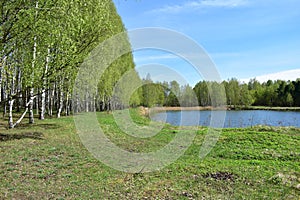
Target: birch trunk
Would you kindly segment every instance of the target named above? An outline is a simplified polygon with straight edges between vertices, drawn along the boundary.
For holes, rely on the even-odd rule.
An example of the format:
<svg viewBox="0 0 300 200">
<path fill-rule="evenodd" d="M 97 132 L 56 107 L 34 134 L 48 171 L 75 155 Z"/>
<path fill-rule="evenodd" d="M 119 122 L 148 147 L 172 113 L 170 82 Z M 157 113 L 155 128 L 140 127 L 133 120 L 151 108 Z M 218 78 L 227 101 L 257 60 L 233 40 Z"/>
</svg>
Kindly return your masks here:
<svg viewBox="0 0 300 200">
<path fill-rule="evenodd" d="M 55 90 L 53 88 L 50 92 L 49 90 L 49 108 L 48 112 L 49 116 L 53 117 L 51 116 L 53 116 L 53 111 L 54 99 L 53 99 L 55 94 Z"/>
<path fill-rule="evenodd" d="M 15 100 L 16 99 L 13 99 L 14 94 L 15 96 L 15 78 L 14 80 L 15 75 L 15 71 L 11 72 L 11 74 L 7 73 L 7 83 L 11 83 L 9 84 L 7 84 L 8 89 L 9 93 L 8 103 L 9 107 L 9 118 L 8 120 L 9 128 L 12 128 L 13 124 L 13 113 L 12 115 L 13 109 L 13 104 Z"/>
<path fill-rule="evenodd" d="M 69 96 L 68 91 L 66 95 L 65 109 L 65 116 L 68 116 L 69 114 Z"/>
<path fill-rule="evenodd" d="M 7 82 L 5 85 L 5 82 L 2 86 L 3 79 L 2 81 L 2 73 L 5 74 L 5 70 L 4 68 L 6 64 L 6 61 L 7 57 L 5 56 L 2 62 L 4 63 L 2 63 L 1 72 L 1 99 L 3 103 L 3 118 L 6 114 L 6 90 Z"/>
<path fill-rule="evenodd" d="M 29 107 L 28 105 L 29 113 L 29 123 L 32 124 L 34 123 L 34 119 L 33 106 L 33 88 L 30 89 L 29 100 Z"/>
<path fill-rule="evenodd" d="M 25 116 L 29 109 L 30 101 L 33 101 L 33 99 L 31 100 L 28 102 L 27 102 L 25 106 L 26 108 L 22 115 L 21 116 L 16 122 L 17 123 L 13 124 L 11 128 L 13 128 L 19 124 Z M 35 98 L 34 96 L 33 98 Z"/>
<path fill-rule="evenodd" d="M 33 82 L 32 80 L 32 85 L 30 89 L 29 96 L 29 122 L 30 124 L 34 123 L 34 119 L 33 106 L 33 95 L 34 91 L 33 86 Z M 36 39 L 36 35 L 34 38 L 33 58 L 32 65 L 32 70 L 34 70 L 36 58 L 37 46 Z M 32 78 L 33 80 L 33 76 L 32 74 Z"/>
<path fill-rule="evenodd" d="M 45 116 L 46 101 L 46 95 L 45 88 L 42 89 L 41 100 L 41 107 L 39 115 L 39 119 L 42 120 L 46 119 L 45 118 L 44 114 Z"/>
<path fill-rule="evenodd" d="M 43 84 L 41 98 L 41 106 L 39 119 L 42 120 L 44 120 L 45 116 L 43 115 L 45 115 L 46 105 L 46 77 L 48 70 L 49 60 L 50 52 L 50 48 L 48 48 L 48 50 L 46 60 L 45 69 L 43 79 Z"/>
<path fill-rule="evenodd" d="M 93 111 L 96 112 L 96 97 L 94 97 L 93 100 Z"/>
<path fill-rule="evenodd" d="M 47 111 L 49 116 L 51 116 L 51 114 L 52 114 L 50 110 L 51 106 L 51 99 L 50 94 L 51 96 L 51 91 L 52 90 L 48 89 L 47 96 L 47 103 L 48 101 L 47 107 Z"/>
<path fill-rule="evenodd" d="M 85 106 L 85 111 L 88 112 L 89 112 L 89 98 L 87 97 L 89 97 L 88 94 L 89 93 L 86 93 Z"/>
<path fill-rule="evenodd" d="M 3 101 L 2 90 L 3 87 L 2 82 L 2 72 L 5 64 L 6 56 L 2 59 L 0 69 L 0 91 L 1 89 L 0 94 L 0 101 Z"/>
<path fill-rule="evenodd" d="M 9 128 L 13 128 L 13 113 L 12 115 L 13 107 L 14 99 L 11 99 L 10 97 L 9 104 L 9 119 L 8 120 Z"/>
<path fill-rule="evenodd" d="M 40 102 L 40 98 L 38 95 L 37 98 L 35 100 L 35 104 L 36 114 L 39 115 L 39 108 Z M 39 91 L 39 89 L 36 90 Z"/>
<path fill-rule="evenodd" d="M 34 36 L 34 41 L 33 52 L 32 69 L 33 71 L 31 79 L 32 79 L 31 82 L 31 86 L 29 96 L 30 100 L 29 98 L 29 106 L 28 104 L 29 110 L 29 123 L 32 124 L 34 123 L 34 119 L 33 106 L 33 94 L 34 90 L 33 85 L 34 71 L 36 59 L 37 49 L 37 36 Z M 38 6 L 38 1 L 36 1 L 36 16 L 37 18 L 38 10 L 37 12 Z"/>
<path fill-rule="evenodd" d="M 105 100 L 103 96 L 102 105 L 101 111 L 105 111 L 105 103 L 106 105 Z"/>
<path fill-rule="evenodd" d="M 16 92 L 18 95 L 16 101 L 16 108 L 17 108 L 16 112 L 20 112 L 21 102 L 22 97 L 21 88 L 21 71 L 19 66 L 17 69 L 17 84 L 16 82 L 17 86 Z"/>
<path fill-rule="evenodd" d="M 59 96 L 59 101 L 57 114 L 57 118 L 60 118 L 61 117 L 61 113 L 63 108 L 63 93 L 62 89 L 60 89 Z"/>
<path fill-rule="evenodd" d="M 76 94 L 76 102 L 75 113 L 78 113 L 79 111 L 79 97 L 78 96 L 80 95 Z"/>
</svg>

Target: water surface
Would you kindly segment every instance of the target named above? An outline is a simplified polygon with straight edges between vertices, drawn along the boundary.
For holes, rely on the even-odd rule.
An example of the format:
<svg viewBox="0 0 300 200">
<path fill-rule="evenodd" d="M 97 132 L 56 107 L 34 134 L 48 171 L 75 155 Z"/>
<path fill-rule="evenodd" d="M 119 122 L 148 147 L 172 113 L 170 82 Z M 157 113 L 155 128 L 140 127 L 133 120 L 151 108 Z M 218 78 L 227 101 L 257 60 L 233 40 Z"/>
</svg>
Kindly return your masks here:
<svg viewBox="0 0 300 200">
<path fill-rule="evenodd" d="M 226 113 L 224 124 L 224 128 L 228 128 L 249 127 L 258 125 L 277 126 L 289 126 L 300 127 L 300 112 L 290 111 L 279 111 L 257 110 L 243 110 L 241 111 L 168 111 L 154 114 L 151 119 L 155 121 L 164 121 L 173 125 L 180 126 L 210 126 L 212 113 L 213 113 L 217 116 Z"/>
</svg>

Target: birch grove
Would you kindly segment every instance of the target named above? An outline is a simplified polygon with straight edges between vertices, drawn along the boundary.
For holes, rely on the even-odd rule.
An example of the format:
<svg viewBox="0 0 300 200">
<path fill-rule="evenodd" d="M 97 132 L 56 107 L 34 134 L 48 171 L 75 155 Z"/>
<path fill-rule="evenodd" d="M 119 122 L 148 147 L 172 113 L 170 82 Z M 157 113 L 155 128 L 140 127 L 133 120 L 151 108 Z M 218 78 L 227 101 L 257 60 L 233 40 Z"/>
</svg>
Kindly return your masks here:
<svg viewBox="0 0 300 200">
<path fill-rule="evenodd" d="M 1 108 L 4 117 L 8 118 L 8 126 L 14 129 L 27 115 L 30 123 L 34 123 L 35 118 L 42 120 L 46 117 L 69 115 L 77 112 L 106 110 L 112 108 L 113 101 L 111 96 L 114 84 L 121 75 L 134 66 L 131 54 L 124 56 L 110 66 L 106 75 L 99 80 L 102 84 L 95 84 L 96 89 L 93 93 L 86 91 L 85 106 L 74 100 L 72 88 L 80 65 L 93 49 L 106 39 L 125 30 L 120 17 L 117 13 L 112 0 L 68 0 L 38 0 L 34 1 L 14 0 L 11 1 L 1 1 L 0 6 L 1 11 L 0 15 L 1 19 L 0 38 L 1 43 L 0 50 L 0 94 Z"/>
</svg>

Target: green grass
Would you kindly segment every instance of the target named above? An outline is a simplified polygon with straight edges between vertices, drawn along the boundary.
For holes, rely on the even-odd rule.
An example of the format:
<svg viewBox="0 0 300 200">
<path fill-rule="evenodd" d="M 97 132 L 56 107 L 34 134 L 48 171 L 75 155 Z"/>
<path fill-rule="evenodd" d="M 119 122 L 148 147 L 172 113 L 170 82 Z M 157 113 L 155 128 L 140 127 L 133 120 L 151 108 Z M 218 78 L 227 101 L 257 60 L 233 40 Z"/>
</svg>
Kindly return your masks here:
<svg viewBox="0 0 300 200">
<path fill-rule="evenodd" d="M 241 106 L 243 107 L 238 107 L 235 109 L 248 110 L 266 110 L 281 111 L 300 111 L 300 107 L 282 107 L 276 106 L 278 107 L 262 106 L 247 106 L 245 107 Z"/>
<path fill-rule="evenodd" d="M 207 157 L 202 160 L 199 159 L 199 150 L 204 139 L 207 129 L 200 126 L 193 143 L 183 156 L 174 163 L 159 171 L 148 173 L 133 174 L 116 171 L 98 161 L 84 148 L 76 132 L 72 116 L 59 119 L 47 119 L 43 121 L 38 121 L 33 125 L 24 125 L 12 130 L 7 130 L 2 127 L 0 131 L 0 199 L 138 199 L 300 199 L 300 130 L 295 128 L 284 128 L 258 127 L 242 129 L 224 129 L 216 145 Z M 122 148 L 134 152 L 148 152 L 156 150 L 162 147 L 172 140 L 180 128 L 165 124 L 164 129 L 154 137 L 146 139 L 139 139 L 122 133 L 111 114 L 97 113 L 98 118 L 105 133 L 113 142 Z M 149 123 L 148 119 L 138 116 L 137 110 L 131 110 L 131 115 L 137 124 L 144 125 Z M 189 132 L 191 128 L 184 127 L 184 131 Z"/>
</svg>

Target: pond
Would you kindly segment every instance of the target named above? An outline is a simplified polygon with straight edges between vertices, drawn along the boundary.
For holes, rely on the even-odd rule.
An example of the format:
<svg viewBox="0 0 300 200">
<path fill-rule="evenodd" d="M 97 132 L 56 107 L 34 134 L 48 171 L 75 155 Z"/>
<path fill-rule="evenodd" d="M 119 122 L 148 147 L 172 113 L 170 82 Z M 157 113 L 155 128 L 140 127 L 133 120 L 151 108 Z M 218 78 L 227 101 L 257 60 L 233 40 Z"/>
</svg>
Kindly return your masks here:
<svg viewBox="0 0 300 200">
<path fill-rule="evenodd" d="M 177 126 L 210 126 L 211 122 L 211 118 L 213 115 L 215 119 L 219 117 L 224 119 L 224 128 L 236 128 L 249 127 L 258 125 L 277 126 L 287 126 L 300 127 L 300 112 L 290 111 L 279 111 L 257 110 L 244 110 L 240 111 L 169 111 L 157 113 L 151 115 L 151 119 L 155 121 L 161 121 Z M 225 116 L 226 115 L 225 119 L 221 116 Z"/>
</svg>

